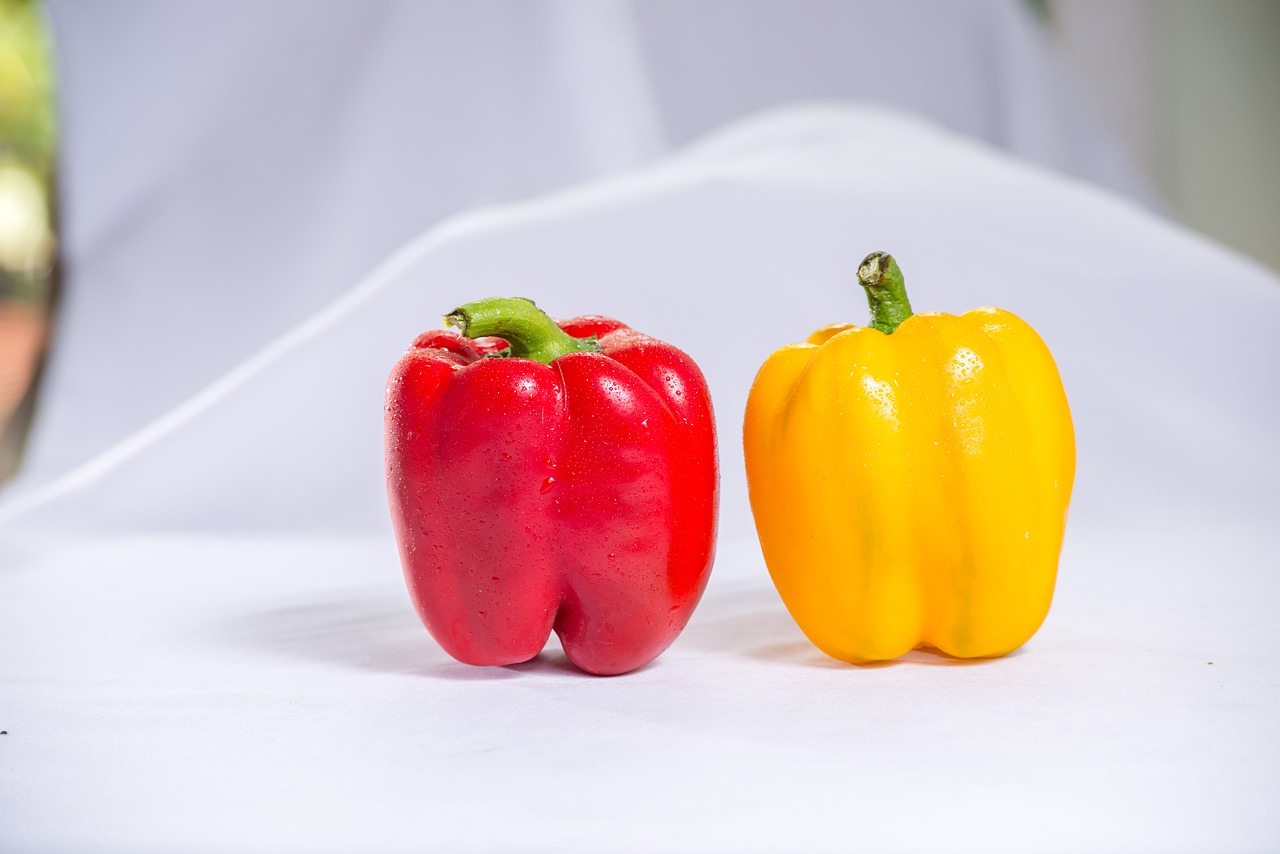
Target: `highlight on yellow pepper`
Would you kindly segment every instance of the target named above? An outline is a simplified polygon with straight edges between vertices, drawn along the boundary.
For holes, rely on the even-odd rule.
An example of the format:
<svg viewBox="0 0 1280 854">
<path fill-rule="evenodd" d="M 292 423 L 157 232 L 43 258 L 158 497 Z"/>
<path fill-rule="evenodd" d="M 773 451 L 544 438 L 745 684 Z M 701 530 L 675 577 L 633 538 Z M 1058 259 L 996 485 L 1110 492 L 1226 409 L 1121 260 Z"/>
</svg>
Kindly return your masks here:
<svg viewBox="0 0 1280 854">
<path fill-rule="evenodd" d="M 1049 349 L 1030 326 L 1006 310 L 980 307 L 958 316 L 932 312 L 912 314 L 900 269 L 890 255 L 873 252 L 857 270 L 872 312 L 868 327 L 840 323 L 817 330 L 803 343 L 785 346 L 769 356 L 752 385 L 745 416 L 744 447 L 751 505 L 768 570 L 790 613 L 810 640 L 829 656 L 852 663 L 892 659 L 921 646 L 962 658 L 1002 656 L 1024 644 L 1040 627 L 1050 608 L 1075 470 L 1074 432 L 1065 392 Z"/>
</svg>

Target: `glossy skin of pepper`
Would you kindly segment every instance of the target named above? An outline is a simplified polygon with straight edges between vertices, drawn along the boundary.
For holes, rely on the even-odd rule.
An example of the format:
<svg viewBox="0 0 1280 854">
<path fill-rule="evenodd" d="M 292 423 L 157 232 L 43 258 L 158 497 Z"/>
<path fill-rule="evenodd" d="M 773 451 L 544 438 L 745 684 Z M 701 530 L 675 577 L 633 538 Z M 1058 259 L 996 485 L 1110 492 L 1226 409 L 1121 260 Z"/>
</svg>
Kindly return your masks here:
<svg viewBox="0 0 1280 854">
<path fill-rule="evenodd" d="M 1075 466 L 1074 434 L 1066 397 L 1050 351 L 1031 327 L 1009 312 L 985 307 L 956 316 L 939 313 L 911 314 L 895 263 L 878 252 L 858 272 L 876 280 L 891 266 L 901 293 L 900 304 L 869 287 L 874 322 L 868 328 L 839 324 L 818 330 L 804 343 L 782 347 L 765 362 L 752 387 L 745 417 L 744 442 L 751 503 L 767 566 L 790 613 L 813 643 L 835 659 L 856 663 L 895 658 L 916 647 L 934 648 L 957 658 L 1000 656 L 1024 644 L 1042 624 L 1051 603 Z"/>
<path fill-rule="evenodd" d="M 406 580 L 419 617 L 442 647 L 459 661 L 477 665 L 508 665 L 536 657 L 554 629 L 569 659 L 587 673 L 618 675 L 642 666 L 662 652 L 682 630 L 704 590 L 713 560 L 718 498 L 716 446 L 710 396 L 698 366 L 680 350 L 604 317 L 580 317 L 558 325 L 586 348 L 541 362 L 529 357 L 490 358 L 507 344 L 496 338 L 469 339 L 445 330 L 422 334 L 392 371 L 386 394 L 386 455 L 389 499 Z"/>
</svg>

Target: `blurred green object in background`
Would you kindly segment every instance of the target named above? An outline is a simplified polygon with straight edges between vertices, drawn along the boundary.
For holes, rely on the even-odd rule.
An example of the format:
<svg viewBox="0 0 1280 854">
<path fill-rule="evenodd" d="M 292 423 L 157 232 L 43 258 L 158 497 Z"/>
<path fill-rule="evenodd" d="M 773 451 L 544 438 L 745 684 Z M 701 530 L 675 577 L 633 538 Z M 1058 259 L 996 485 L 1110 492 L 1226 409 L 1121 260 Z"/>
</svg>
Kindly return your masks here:
<svg viewBox="0 0 1280 854">
<path fill-rule="evenodd" d="M 16 471 L 35 402 L 35 392 L 47 338 L 48 320 L 56 292 L 57 264 L 55 181 L 57 135 L 50 41 L 42 6 L 34 0 L 0 0 L 0 482 L 7 479 Z"/>
</svg>

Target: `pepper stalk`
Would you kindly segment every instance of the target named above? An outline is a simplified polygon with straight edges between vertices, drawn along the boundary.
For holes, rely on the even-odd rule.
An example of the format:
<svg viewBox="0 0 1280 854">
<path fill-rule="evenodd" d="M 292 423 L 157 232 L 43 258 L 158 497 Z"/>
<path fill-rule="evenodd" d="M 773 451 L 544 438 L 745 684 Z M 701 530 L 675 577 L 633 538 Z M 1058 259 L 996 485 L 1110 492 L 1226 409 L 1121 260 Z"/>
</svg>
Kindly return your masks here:
<svg viewBox="0 0 1280 854">
<path fill-rule="evenodd" d="M 498 337 L 508 341 L 509 349 L 501 354 L 549 364 L 557 358 L 572 352 L 602 352 L 594 336 L 582 339 L 576 338 L 563 331 L 555 322 L 530 299 L 493 297 L 468 303 L 455 309 L 444 317 L 444 322 L 466 338 Z"/>
<path fill-rule="evenodd" d="M 858 268 L 857 277 L 860 285 L 864 287 L 871 312 L 871 321 L 869 326 L 889 335 L 913 313 L 906 293 L 904 278 L 898 264 L 888 253 L 874 252 L 867 256 Z"/>
</svg>

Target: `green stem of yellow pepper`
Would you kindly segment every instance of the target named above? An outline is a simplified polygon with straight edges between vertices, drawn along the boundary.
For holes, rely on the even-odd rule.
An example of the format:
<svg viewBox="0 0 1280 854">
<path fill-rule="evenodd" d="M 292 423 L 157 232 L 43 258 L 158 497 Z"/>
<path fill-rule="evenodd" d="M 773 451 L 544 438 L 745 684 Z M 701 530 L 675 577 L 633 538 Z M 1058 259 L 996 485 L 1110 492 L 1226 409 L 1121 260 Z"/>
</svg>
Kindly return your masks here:
<svg viewBox="0 0 1280 854">
<path fill-rule="evenodd" d="M 858 268 L 857 275 L 858 281 L 865 289 L 871 312 L 871 321 L 869 326 L 889 335 L 913 313 L 906 293 L 903 275 L 896 261 L 888 253 L 876 252 L 867 256 Z"/>
</svg>

